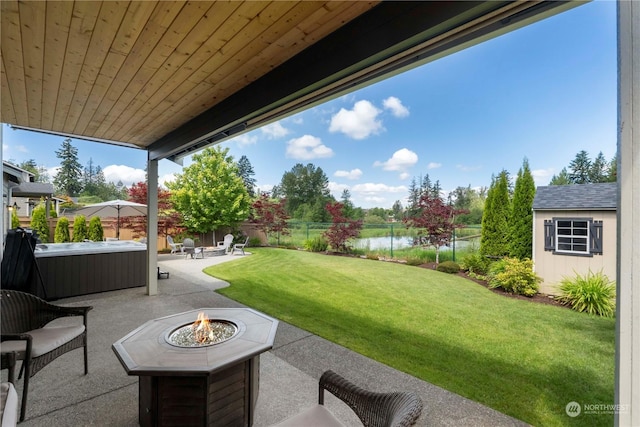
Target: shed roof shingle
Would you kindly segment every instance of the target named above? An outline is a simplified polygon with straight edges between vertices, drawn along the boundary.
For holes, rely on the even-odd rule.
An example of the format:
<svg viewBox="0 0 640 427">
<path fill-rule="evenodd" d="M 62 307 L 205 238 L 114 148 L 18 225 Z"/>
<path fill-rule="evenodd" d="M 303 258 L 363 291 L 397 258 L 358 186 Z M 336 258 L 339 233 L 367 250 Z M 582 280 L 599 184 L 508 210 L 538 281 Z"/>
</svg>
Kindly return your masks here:
<svg viewBox="0 0 640 427">
<path fill-rule="evenodd" d="M 592 184 L 542 186 L 537 188 L 533 203 L 533 210 L 616 210 L 617 206 L 617 183 L 594 183 Z"/>
</svg>

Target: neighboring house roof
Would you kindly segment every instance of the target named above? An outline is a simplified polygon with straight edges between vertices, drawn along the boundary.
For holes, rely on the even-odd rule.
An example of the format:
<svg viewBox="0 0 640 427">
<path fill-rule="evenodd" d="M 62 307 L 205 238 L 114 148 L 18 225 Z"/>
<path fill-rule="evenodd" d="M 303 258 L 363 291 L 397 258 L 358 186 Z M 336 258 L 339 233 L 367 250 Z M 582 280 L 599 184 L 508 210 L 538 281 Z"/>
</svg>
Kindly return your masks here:
<svg viewBox="0 0 640 427">
<path fill-rule="evenodd" d="M 592 184 L 558 185 L 537 187 L 533 203 L 533 210 L 617 210 L 617 183 L 594 183 Z"/>
<path fill-rule="evenodd" d="M 6 161 L 3 161 L 3 174 L 7 174 L 10 181 L 17 183 L 22 181 L 29 180 L 34 174 Z"/>
<path fill-rule="evenodd" d="M 13 197 L 24 197 L 35 198 L 45 196 L 50 196 L 53 194 L 54 190 L 53 184 L 49 183 L 31 182 L 23 182 L 13 188 L 12 193 Z"/>
</svg>

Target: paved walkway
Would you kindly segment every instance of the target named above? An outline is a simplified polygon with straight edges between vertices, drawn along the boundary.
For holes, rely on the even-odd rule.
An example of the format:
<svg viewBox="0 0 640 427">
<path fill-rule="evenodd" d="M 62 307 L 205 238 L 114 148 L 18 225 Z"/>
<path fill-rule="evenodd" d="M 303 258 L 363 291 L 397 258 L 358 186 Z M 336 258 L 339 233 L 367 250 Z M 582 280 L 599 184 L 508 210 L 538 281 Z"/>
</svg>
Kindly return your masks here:
<svg viewBox="0 0 640 427">
<path fill-rule="evenodd" d="M 241 305 L 212 291 L 229 284 L 200 272 L 204 267 L 221 262 L 239 262 L 243 255 L 231 255 L 193 259 L 178 255 L 158 255 L 161 269 L 170 273 L 170 279 L 159 280 L 159 294 L 151 297 L 144 294 L 144 287 L 60 300 L 55 303 L 74 305 L 91 305 L 95 307 L 89 314 L 89 376 L 82 375 L 82 354 L 79 349 L 65 354 L 37 374 L 30 383 L 27 418 L 21 427 L 101 426 L 138 426 L 138 379 L 127 375 L 110 348 L 112 344 L 146 321 L 171 314 L 203 307 L 237 307 Z M 325 369 L 332 369 L 363 387 L 375 390 L 413 390 L 421 396 L 425 406 L 417 425 L 456 426 L 519 426 L 524 424 L 491 409 L 403 373 L 281 321 L 273 349 L 261 356 L 260 393 L 256 409 L 254 426 L 259 427 L 271 425 L 315 403 L 317 398 L 317 380 Z M 329 395 L 325 404 L 348 426 L 360 425 L 350 409 Z M 20 395 L 22 386 L 21 379 L 16 386 Z"/>
</svg>

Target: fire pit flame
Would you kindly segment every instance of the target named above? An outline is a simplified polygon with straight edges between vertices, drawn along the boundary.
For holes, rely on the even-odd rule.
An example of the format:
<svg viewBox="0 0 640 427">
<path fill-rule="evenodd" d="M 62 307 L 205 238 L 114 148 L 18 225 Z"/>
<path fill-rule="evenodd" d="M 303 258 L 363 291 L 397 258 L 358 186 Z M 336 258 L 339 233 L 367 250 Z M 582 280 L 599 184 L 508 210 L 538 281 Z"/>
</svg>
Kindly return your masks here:
<svg viewBox="0 0 640 427">
<path fill-rule="evenodd" d="M 172 332 L 166 338 L 167 342 L 173 345 L 181 347 L 197 347 L 214 345 L 225 341 L 231 338 L 237 333 L 238 329 L 236 325 L 229 321 L 216 319 L 211 321 L 204 312 L 200 312 L 197 317 L 197 320 L 192 324 L 183 325 Z"/>
</svg>

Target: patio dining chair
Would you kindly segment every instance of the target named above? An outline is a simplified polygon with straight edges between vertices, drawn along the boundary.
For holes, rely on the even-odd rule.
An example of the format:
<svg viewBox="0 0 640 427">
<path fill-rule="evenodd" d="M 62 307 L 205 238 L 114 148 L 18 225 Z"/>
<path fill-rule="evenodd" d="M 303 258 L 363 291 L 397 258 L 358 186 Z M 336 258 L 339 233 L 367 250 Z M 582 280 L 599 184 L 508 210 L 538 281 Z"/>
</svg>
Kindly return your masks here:
<svg viewBox="0 0 640 427">
<path fill-rule="evenodd" d="M 84 374 L 88 374 L 87 327 L 87 314 L 92 306 L 78 307 L 68 307 L 50 304 L 34 295 L 14 290 L 1 290 L 0 299 L 2 334 L 1 333 L 3 360 L 5 353 L 14 352 L 17 360 L 22 360 L 22 366 L 20 371 L 19 378 L 24 376 L 24 380 L 20 413 L 20 422 L 25 419 L 27 399 L 30 378 L 59 356 L 77 348 L 84 348 Z M 71 316 L 78 316 L 83 318 L 82 324 L 75 324 L 67 326 L 50 326 L 49 323 L 56 319 Z"/>
<path fill-rule="evenodd" d="M 324 390 L 327 390 L 348 405 L 358 417 L 365 427 L 405 427 L 413 425 L 420 415 L 423 407 L 421 399 L 414 392 L 393 392 L 383 393 L 368 391 L 357 386 L 333 371 L 328 370 L 323 373 L 319 381 L 319 397 L 318 404 L 295 415 L 271 427 L 291 427 L 308 426 L 336 427 L 344 425 L 324 406 Z"/>
</svg>

